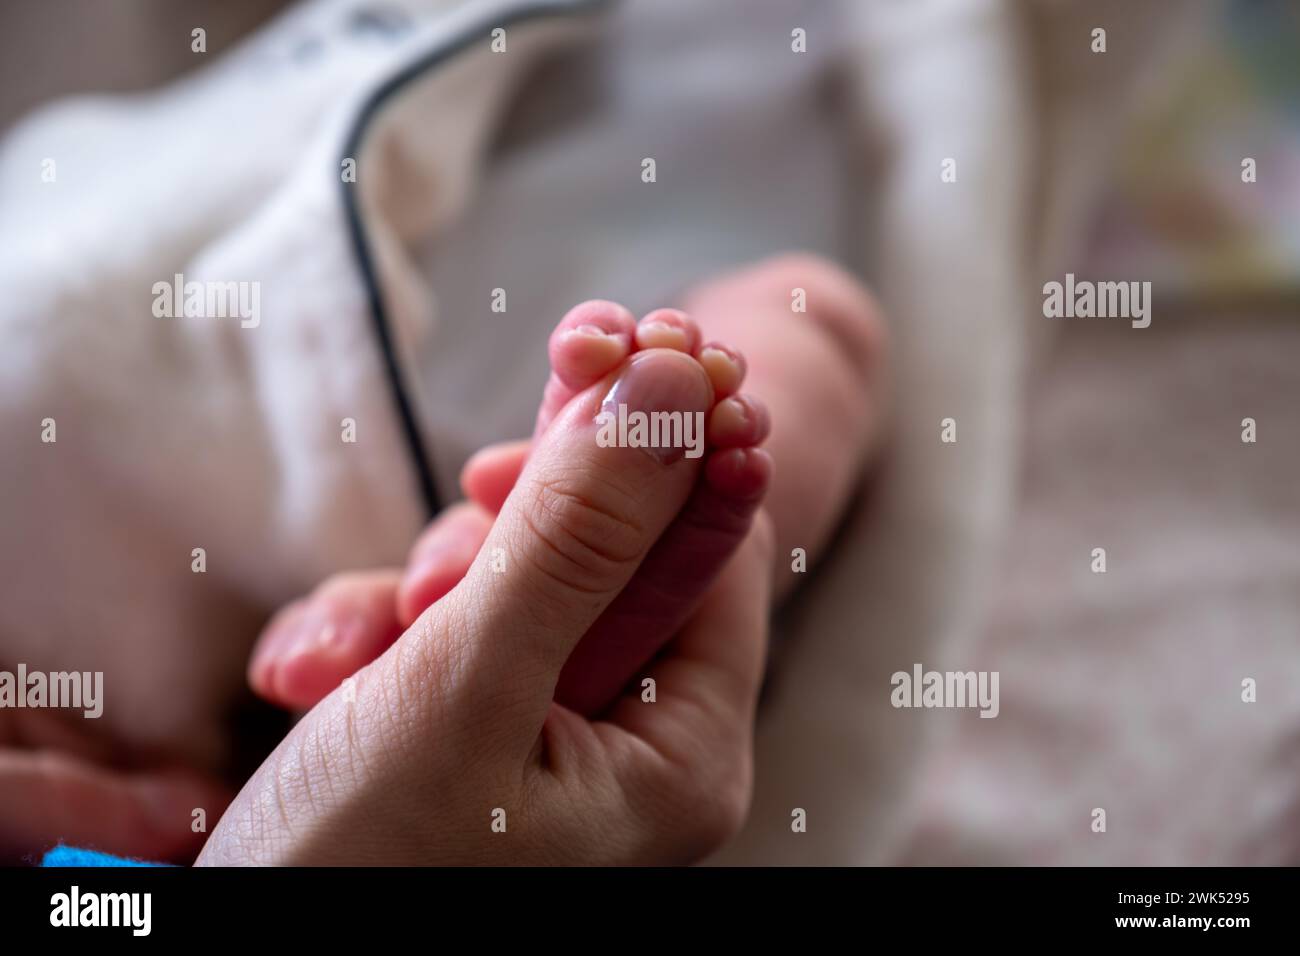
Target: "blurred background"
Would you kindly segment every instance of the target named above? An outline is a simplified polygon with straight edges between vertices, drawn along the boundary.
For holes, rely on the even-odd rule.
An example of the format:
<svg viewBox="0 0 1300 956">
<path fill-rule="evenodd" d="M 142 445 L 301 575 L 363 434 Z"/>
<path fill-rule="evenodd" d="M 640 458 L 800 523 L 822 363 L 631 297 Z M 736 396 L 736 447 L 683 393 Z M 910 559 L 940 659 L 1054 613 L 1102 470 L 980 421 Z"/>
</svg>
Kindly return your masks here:
<svg viewBox="0 0 1300 956">
<path fill-rule="evenodd" d="M 881 297 L 894 338 L 891 441 L 835 546 L 780 619 L 781 638 L 759 727 L 756 801 L 749 826 L 720 863 L 1282 864 L 1300 861 L 1300 29 L 1300 6 L 1289 0 L 863 0 L 856 2 L 629 0 L 543 7 L 535 45 L 505 72 L 484 73 L 459 53 L 380 104 L 364 154 L 385 171 L 361 205 L 439 500 L 451 500 L 462 461 L 484 442 L 528 432 L 553 320 L 578 299 L 608 296 L 642 312 L 712 272 L 784 249 L 813 250 L 849 266 Z M 0 408 L 5 430 L 0 660 L 86 666 L 140 653 L 155 663 L 110 680 L 128 700 L 98 729 L 120 746 L 226 768 L 257 759 L 263 745 L 243 736 L 243 659 L 265 615 L 334 570 L 399 560 L 424 511 L 397 427 L 381 434 L 369 472 L 349 474 L 317 445 L 282 433 L 328 384 L 388 407 L 336 178 L 339 157 L 374 91 L 468 24 L 509 14 L 509 1 L 17 0 L 0 7 L 0 333 L 10 337 Z M 233 263 L 261 281 L 284 334 L 249 347 L 225 331 L 178 344 L 148 324 L 147 299 L 123 277 L 199 273 Z M 913 666 L 1000 672 L 1000 716 L 892 709 L 888 676 Z M 1043 317 L 1043 284 L 1066 277 L 1152 283 L 1152 323 Z M 47 472 L 30 440 L 36 420 L 63 401 L 72 420 L 114 435 Z M 221 542 L 215 580 L 161 569 L 194 540 Z M 224 443 L 150 452 L 149 434 L 190 434 L 197 421 Z M 490 325 L 488 289 L 510 289 L 509 337 Z M 46 155 L 61 158 L 57 215 L 38 176 Z M 627 172 L 655 156 L 661 181 L 648 192 Z M 808 833 L 790 833 L 792 807 L 808 810 Z M 958 442 L 939 441 L 945 418 L 957 421 Z"/>
</svg>

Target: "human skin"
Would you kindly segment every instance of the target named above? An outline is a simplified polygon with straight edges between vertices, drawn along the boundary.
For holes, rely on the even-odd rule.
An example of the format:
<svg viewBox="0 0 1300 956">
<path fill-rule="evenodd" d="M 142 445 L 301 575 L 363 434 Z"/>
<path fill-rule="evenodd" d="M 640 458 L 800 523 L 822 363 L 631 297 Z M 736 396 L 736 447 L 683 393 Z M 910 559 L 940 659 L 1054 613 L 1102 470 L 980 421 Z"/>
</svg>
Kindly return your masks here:
<svg viewBox="0 0 1300 956">
<path fill-rule="evenodd" d="M 866 294 L 843 271 L 812 257 L 788 254 L 723 276 L 692 291 L 686 300 L 709 337 L 724 336 L 742 346 L 751 364 L 750 386 L 772 406 L 774 424 L 768 447 L 780 463 L 769 505 L 774 507 L 780 546 L 773 551 L 773 568 L 784 566 L 791 546 L 804 546 L 814 562 L 877 431 L 882 361 L 880 322 Z M 94 740 L 69 740 L 69 731 L 28 721 L 22 728 L 0 722 L 0 852 L 8 863 L 27 858 L 61 839 L 147 859 L 190 859 L 203 835 L 190 830 L 190 809 L 201 806 L 215 819 L 230 793 L 213 779 L 193 771 L 170 768 L 148 769 L 124 764 Z M 417 543 L 409 568 L 340 577 L 324 583 L 312 600 L 351 611 L 378 605 L 383 610 L 361 616 L 385 625 L 368 632 L 372 642 L 359 659 L 313 697 L 313 703 L 359 665 L 382 654 L 431 600 L 443 595 L 459 581 L 491 529 L 495 510 L 516 480 L 523 458 L 519 447 L 499 446 L 480 455 L 470 478 L 479 499 L 494 499 L 492 510 L 471 502 L 449 508 Z M 808 315 L 791 316 L 789 291 L 796 286 L 808 291 Z M 434 544 L 440 553 L 434 562 L 420 560 Z M 776 575 L 777 591 L 788 587 L 792 577 Z"/>
<path fill-rule="evenodd" d="M 534 443 L 541 440 L 559 412 L 579 393 L 656 350 L 669 350 L 693 358 L 710 378 L 713 399 L 692 448 L 664 449 L 672 456 L 700 457 L 700 475 L 682 509 L 641 562 L 634 578 L 597 620 L 568 660 L 556 689 L 556 701 L 588 717 L 600 714 L 682 626 L 744 538 L 770 484 L 771 460 L 758 445 L 767 437 L 771 422 L 757 397 L 739 391 L 746 372 L 742 355 L 719 342 L 704 343 L 695 321 L 679 310 L 657 309 L 638 322 L 624 306 L 595 299 L 575 307 L 557 324 L 549 349 L 553 372 L 540 406 L 534 440 L 502 444 L 482 450 L 464 469 L 469 502 L 449 508 L 421 535 L 406 573 L 375 571 L 337 575 L 308 600 L 287 605 L 266 630 L 249 667 L 250 683 L 261 695 L 290 708 L 308 709 L 357 669 L 375 658 L 425 609 L 437 601 L 460 580 L 484 542 L 497 512 L 516 483 Z M 615 407 L 619 398 L 611 394 L 605 401 Z"/>
<path fill-rule="evenodd" d="M 646 864 L 691 862 L 722 844 L 743 822 L 750 795 L 753 721 L 765 654 L 773 539 L 768 522 L 761 516 L 703 602 L 647 675 L 656 682 L 653 702 L 630 693 L 594 722 L 553 702 L 559 672 L 583 635 L 632 579 L 640 563 L 687 501 L 700 468 L 691 458 L 667 462 L 638 448 L 600 447 L 594 440 L 594 418 L 611 383 L 606 380 L 569 401 L 535 448 L 466 576 L 380 656 L 306 714 L 236 797 L 199 856 L 199 864 L 568 863 Z M 629 408 L 648 401 L 690 412 L 707 410 L 714 400 L 708 376 L 692 357 L 656 350 L 639 365 L 640 380 L 622 387 Z"/>
<path fill-rule="evenodd" d="M 648 566 L 578 649 L 559 685 L 559 699 L 585 713 L 596 713 L 677 626 L 725 561 L 762 497 L 777 532 L 774 596 L 780 600 L 800 576 L 789 573 L 789 556 L 797 548 L 815 565 L 877 446 L 886 384 L 884 327 L 871 296 L 848 272 L 815 256 L 787 253 L 715 277 L 685 294 L 691 312 L 658 308 L 638 322 L 616 303 L 593 301 L 574 307 L 559 323 L 548 346 L 552 373 L 542 396 L 533 442 L 572 395 L 644 347 L 669 348 L 692 354 L 709 371 L 719 402 L 710 414 L 708 477 L 648 560 Z M 529 440 L 491 445 L 469 459 L 461 478 L 467 500 L 442 512 L 417 540 L 405 568 L 343 573 L 324 581 L 312 594 L 283 608 L 264 632 L 250 663 L 250 683 L 260 696 L 289 708 L 306 709 L 386 648 L 421 612 L 453 588 L 474 558 L 529 455 Z M 794 307 L 802 295 L 806 312 Z"/>
</svg>

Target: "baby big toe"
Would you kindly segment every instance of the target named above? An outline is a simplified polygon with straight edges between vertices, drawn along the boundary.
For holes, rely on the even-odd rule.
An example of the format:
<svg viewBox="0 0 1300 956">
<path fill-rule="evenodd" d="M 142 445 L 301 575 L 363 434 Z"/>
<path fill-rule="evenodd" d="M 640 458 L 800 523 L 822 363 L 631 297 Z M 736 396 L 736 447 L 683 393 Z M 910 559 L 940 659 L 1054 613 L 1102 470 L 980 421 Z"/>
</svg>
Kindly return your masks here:
<svg viewBox="0 0 1300 956">
<path fill-rule="evenodd" d="M 616 303 L 600 300 L 591 300 L 574 307 L 559 322 L 550 339 L 549 356 L 553 370 L 560 381 L 576 391 L 583 389 L 615 368 L 630 352 L 636 329 L 635 319 L 629 311 Z"/>
<path fill-rule="evenodd" d="M 622 306 L 605 300 L 591 300 L 574 307 L 559 322 L 549 339 L 548 354 L 552 371 L 545 388 L 538 414 L 535 432 L 540 434 L 565 404 L 576 394 L 602 378 L 618 366 L 632 352 L 636 329 L 636 321 L 632 314 Z"/>
</svg>

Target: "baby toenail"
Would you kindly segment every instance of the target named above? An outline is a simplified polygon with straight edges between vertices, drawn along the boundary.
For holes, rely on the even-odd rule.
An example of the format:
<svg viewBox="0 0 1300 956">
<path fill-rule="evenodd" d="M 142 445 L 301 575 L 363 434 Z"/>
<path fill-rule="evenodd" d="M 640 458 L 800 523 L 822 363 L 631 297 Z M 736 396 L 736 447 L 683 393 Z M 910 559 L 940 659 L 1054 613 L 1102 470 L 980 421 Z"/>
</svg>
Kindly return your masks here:
<svg viewBox="0 0 1300 956">
<path fill-rule="evenodd" d="M 712 380 L 718 393 L 725 395 L 735 391 L 739 386 L 744 376 L 744 368 L 742 359 L 720 346 L 711 345 L 703 347 L 699 355 L 699 361 Z"/>
<path fill-rule="evenodd" d="M 748 425 L 751 421 L 750 411 L 747 404 L 738 399 L 733 397 L 725 400 L 723 404 L 727 405 L 728 416 L 739 424 Z"/>
<path fill-rule="evenodd" d="M 717 403 L 710 418 L 709 437 L 712 443 L 721 447 L 729 447 L 760 442 L 767 436 L 769 429 L 766 408 L 747 395 L 729 397 Z"/>
<path fill-rule="evenodd" d="M 614 336 L 598 326 L 585 324 L 568 330 L 563 333 L 562 341 L 569 342 L 573 341 L 602 342 L 614 340 Z"/>
<path fill-rule="evenodd" d="M 310 620 L 305 620 L 296 624 L 290 632 L 286 634 L 282 642 L 277 642 L 274 655 L 277 660 L 286 661 L 308 654 L 316 644 L 319 628 Z"/>
<path fill-rule="evenodd" d="M 639 325 L 637 331 L 637 342 L 644 348 L 672 348 L 678 350 L 684 350 L 688 340 L 686 329 L 660 321 L 650 321 Z"/>
</svg>

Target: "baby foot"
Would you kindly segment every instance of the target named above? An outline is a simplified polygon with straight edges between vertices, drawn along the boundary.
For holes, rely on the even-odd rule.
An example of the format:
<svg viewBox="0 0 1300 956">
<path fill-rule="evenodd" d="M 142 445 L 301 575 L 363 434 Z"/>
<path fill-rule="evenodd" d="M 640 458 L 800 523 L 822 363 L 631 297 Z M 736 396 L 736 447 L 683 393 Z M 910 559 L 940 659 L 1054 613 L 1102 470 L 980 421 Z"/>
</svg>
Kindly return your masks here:
<svg viewBox="0 0 1300 956">
<path fill-rule="evenodd" d="M 738 351 L 718 343 L 703 344 L 698 325 L 681 310 L 658 309 L 629 328 L 630 314 L 612 303 L 590 302 L 573 309 L 558 326 L 548 346 L 553 371 L 538 416 L 536 435 L 544 433 L 555 413 L 575 395 L 606 377 L 624 361 L 637 362 L 637 352 L 669 349 L 690 355 L 703 367 L 713 386 L 715 403 L 707 415 L 707 454 L 702 476 L 683 509 L 644 559 L 635 578 L 602 614 L 569 659 L 557 686 L 556 701 L 587 715 L 599 714 L 615 699 L 631 677 L 670 639 L 695 608 L 749 530 L 771 477 L 771 459 L 757 447 L 767 436 L 770 425 L 765 407 L 752 396 L 737 393 L 745 377 L 745 361 Z M 467 466 L 463 481 L 470 495 L 491 488 L 491 494 L 478 500 L 489 507 L 499 507 L 497 495 L 510 477 L 492 473 L 492 460 L 474 459 Z"/>
<path fill-rule="evenodd" d="M 575 308 L 560 322 L 550 342 L 552 373 L 540 404 L 534 442 L 574 397 L 596 386 L 607 392 L 614 377 L 636 362 L 652 377 L 666 373 L 663 361 L 644 358 L 669 351 L 680 353 L 703 369 L 714 394 L 704 420 L 708 448 L 701 474 L 681 511 L 643 559 L 636 576 L 597 620 L 571 658 L 560 679 L 556 700 L 588 715 L 601 712 L 686 619 L 749 530 L 771 475 L 771 460 L 757 447 L 770 428 L 766 409 L 753 397 L 736 394 L 745 375 L 744 359 L 735 350 L 716 344 L 703 345 L 696 323 L 677 310 L 656 310 L 637 324 L 626 310 L 610 302 L 588 302 Z M 308 707 L 349 674 L 382 651 L 414 618 L 463 576 L 527 459 L 529 442 L 487 448 L 467 464 L 462 480 L 471 502 L 443 513 L 420 538 L 404 577 L 346 575 L 323 586 L 303 607 L 282 612 L 262 639 L 250 667 L 250 681 L 261 694 L 289 706 Z"/>
<path fill-rule="evenodd" d="M 311 595 L 284 606 L 265 627 L 251 658 L 248 671 L 249 684 L 260 696 L 285 707 L 306 709 L 315 704 L 347 677 L 386 650 L 402 632 L 395 612 L 397 591 L 402 575 L 400 570 L 344 573 L 327 579 Z"/>
<path fill-rule="evenodd" d="M 748 363 L 747 387 L 762 395 L 771 411 L 773 430 L 766 446 L 777 466 L 764 508 L 774 522 L 777 554 L 787 556 L 779 565 L 788 570 L 791 551 L 802 548 L 811 566 L 821 556 L 880 447 L 887 388 L 886 337 L 884 324 L 873 298 L 855 277 L 832 262 L 807 254 L 783 254 L 732 271 L 701 284 L 686 295 L 686 306 L 705 334 L 719 337 L 743 351 Z M 775 580 L 777 597 L 787 594 L 802 576 L 784 573 Z"/>
<path fill-rule="evenodd" d="M 426 609 L 454 587 L 466 573 L 491 528 L 495 516 L 473 502 L 462 502 L 445 509 L 422 533 L 410 553 L 406 569 L 338 573 L 321 584 L 311 594 L 282 608 L 263 630 L 249 662 L 248 680 L 255 693 L 272 702 L 290 709 L 309 709 L 348 677 L 383 653 Z"/>
<path fill-rule="evenodd" d="M 574 308 L 562 318 L 549 339 L 548 354 L 552 370 L 539 409 L 535 434 L 540 434 L 574 395 L 600 380 L 634 352 L 654 348 L 664 348 L 692 355 L 706 370 L 714 384 L 716 398 L 720 399 L 732 394 L 739 388 L 745 372 L 743 357 L 718 343 L 701 344 L 701 334 L 695 322 L 680 310 L 664 308 L 649 313 L 638 323 L 627 309 L 616 303 L 592 299 Z"/>
<path fill-rule="evenodd" d="M 815 562 L 879 444 L 886 381 L 884 327 L 870 294 L 846 271 L 817 257 L 796 254 L 774 257 L 703 283 L 687 296 L 693 321 L 672 310 L 661 310 L 637 324 L 627 310 L 610 302 L 587 302 L 571 311 L 556 329 L 549 348 L 553 370 L 538 413 L 536 435 L 540 435 L 569 400 L 642 347 L 669 347 L 690 354 L 709 371 L 718 398 L 734 393 L 746 376 L 772 407 L 775 426 L 767 447 L 779 465 L 764 510 L 772 517 L 779 555 L 801 547 Z M 396 586 L 397 608 L 362 598 L 361 591 L 326 585 L 321 592 L 335 610 L 344 597 L 382 619 L 372 622 L 369 634 L 398 633 L 462 576 L 523 467 L 531 443 L 524 441 L 489 447 L 469 461 L 461 485 L 480 511 L 476 516 L 449 511 L 433 523 L 417 545 L 411 567 Z M 738 406 L 720 402 L 710 413 L 721 440 L 706 464 L 706 480 L 679 519 L 684 524 L 698 511 L 716 518 L 727 511 L 704 498 L 710 488 L 740 507 L 737 522 L 745 523 L 745 482 L 766 486 L 771 463 L 762 452 L 726 452 L 727 419 L 763 418 L 758 432 L 766 432 L 767 413 L 751 411 L 743 398 Z M 588 656 L 601 657 L 584 642 L 563 679 L 564 696 L 581 706 Z M 351 671 L 335 671 L 290 679 L 285 686 L 303 690 L 333 686 Z M 731 349 L 698 347 L 701 328 L 743 348 L 750 367 Z M 315 702 L 305 693 L 290 701 L 254 676 L 254 688 L 272 699 L 299 707 Z M 636 649 L 638 628 L 631 627 L 626 634 L 605 641 L 603 647 Z M 670 621 L 676 602 L 649 599 L 648 611 Z M 777 577 L 777 594 L 788 592 L 796 578 L 789 574 Z M 683 595 L 693 582 L 668 582 L 669 594 Z M 332 656 L 338 668 L 365 654 Z M 619 604 L 640 602 L 631 584 Z M 792 298 L 798 291 L 805 301 L 805 312 L 796 312 Z M 270 674 L 254 657 L 253 675 Z M 663 561 L 671 575 L 672 560 L 659 556 L 646 570 Z M 608 618 L 600 626 L 616 630 Z M 656 554 L 671 554 L 666 544 Z"/>
</svg>

